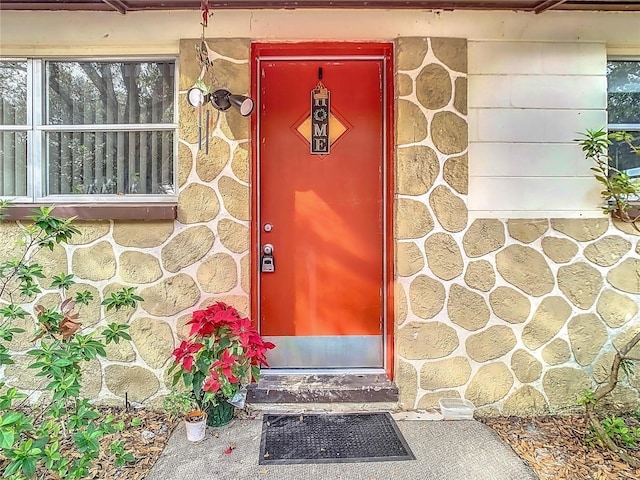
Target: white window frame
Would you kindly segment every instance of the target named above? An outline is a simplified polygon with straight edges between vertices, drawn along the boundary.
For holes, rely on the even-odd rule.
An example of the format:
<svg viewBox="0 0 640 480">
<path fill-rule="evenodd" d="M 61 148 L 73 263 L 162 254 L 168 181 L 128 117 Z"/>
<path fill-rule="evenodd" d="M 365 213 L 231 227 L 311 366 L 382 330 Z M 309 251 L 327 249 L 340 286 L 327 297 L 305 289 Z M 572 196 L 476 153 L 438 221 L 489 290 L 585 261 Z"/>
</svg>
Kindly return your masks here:
<svg viewBox="0 0 640 480">
<path fill-rule="evenodd" d="M 177 164 L 179 140 L 178 128 L 179 88 L 179 65 L 178 58 L 174 56 L 92 57 L 73 56 L 67 57 L 2 57 L 0 61 L 27 61 L 27 125 L 0 125 L 0 131 L 27 131 L 27 196 L 6 196 L 1 198 L 10 199 L 17 203 L 119 203 L 176 202 L 178 193 Z M 174 136 L 172 155 L 173 194 L 162 195 L 144 194 L 114 194 L 110 195 L 98 194 L 82 194 L 74 195 L 46 194 L 45 177 L 46 173 L 45 144 L 47 132 L 67 131 L 90 132 L 129 131 L 172 131 Z M 46 112 L 45 97 L 45 63 L 50 62 L 170 62 L 174 64 L 174 77 L 173 94 L 174 102 L 172 123 L 152 124 L 129 124 L 45 125 Z"/>
<path fill-rule="evenodd" d="M 609 114 L 608 95 L 609 91 L 608 86 L 608 76 L 607 79 L 607 132 L 609 133 L 625 131 L 626 132 L 640 132 L 640 123 L 635 123 L 615 124 L 609 123 Z M 607 56 L 607 63 L 612 62 L 619 61 L 634 62 L 638 64 L 638 73 L 640 76 L 640 56 Z M 640 166 L 629 171 L 630 176 L 635 177 L 640 177 Z M 640 117 L 640 112 L 637 113 Z M 640 157 L 639 159 L 639 165 L 640 163 Z"/>
</svg>

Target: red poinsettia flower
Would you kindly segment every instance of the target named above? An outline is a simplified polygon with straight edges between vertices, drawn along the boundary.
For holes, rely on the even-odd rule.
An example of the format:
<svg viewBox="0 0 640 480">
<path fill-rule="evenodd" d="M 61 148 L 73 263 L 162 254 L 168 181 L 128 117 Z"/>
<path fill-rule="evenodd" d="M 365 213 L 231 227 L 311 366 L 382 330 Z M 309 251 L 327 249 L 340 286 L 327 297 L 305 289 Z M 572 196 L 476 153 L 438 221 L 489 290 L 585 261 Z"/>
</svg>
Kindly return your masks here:
<svg viewBox="0 0 640 480">
<path fill-rule="evenodd" d="M 222 311 L 226 311 L 234 315 L 239 316 L 238 312 L 234 307 L 230 306 L 223 302 L 216 302 L 211 305 L 207 307 L 207 310 L 213 313 L 216 313 Z"/>
<path fill-rule="evenodd" d="M 247 355 L 251 360 L 251 364 L 259 366 L 268 366 L 266 359 L 266 354 L 267 350 L 275 348 L 274 344 L 270 342 L 264 341 L 257 332 L 254 331 L 250 339 L 250 344 L 247 350 Z"/>
<path fill-rule="evenodd" d="M 215 393 L 219 391 L 221 387 L 221 383 L 218 376 L 217 372 L 212 371 L 210 376 L 204 383 L 202 388 L 204 391 L 208 391 L 212 393 Z"/>
<path fill-rule="evenodd" d="M 230 326 L 231 332 L 239 338 L 241 345 L 245 348 L 249 347 L 252 334 L 255 332 L 252 322 L 247 318 L 240 318 Z"/>
<path fill-rule="evenodd" d="M 190 335 L 196 334 L 204 337 L 213 335 L 218 328 L 229 325 L 235 322 L 239 316 L 238 312 L 232 307 L 221 308 L 216 303 L 205 310 L 200 310 L 193 313 L 192 318 L 187 324 L 191 325 Z"/>
<path fill-rule="evenodd" d="M 204 345 L 201 343 L 191 343 L 186 341 L 182 341 L 179 347 L 174 350 L 172 354 L 175 358 L 175 361 L 182 363 L 183 368 L 188 372 L 190 372 L 193 366 L 194 359 L 193 354 L 201 349 Z"/>
<path fill-rule="evenodd" d="M 230 354 L 228 350 L 224 350 L 220 359 L 214 363 L 213 362 L 212 368 L 219 368 L 224 376 L 228 379 L 230 383 L 238 383 L 239 379 L 233 374 L 232 370 L 234 363 L 238 360 L 237 356 Z"/>
<path fill-rule="evenodd" d="M 173 353 L 175 361 L 186 387 L 192 388 L 195 396 L 208 404 L 218 402 L 223 397 L 231 396 L 236 393 L 245 379 L 259 380 L 259 370 L 254 367 L 268 366 L 265 356 L 268 350 L 274 348 L 274 343 L 264 341 L 250 320 L 240 313 L 234 308 L 221 302 L 216 302 L 208 306 L 193 312 L 192 317 L 188 322 L 191 334 L 188 341 L 183 341 Z M 195 356 L 198 356 L 198 368 L 195 368 Z"/>
</svg>

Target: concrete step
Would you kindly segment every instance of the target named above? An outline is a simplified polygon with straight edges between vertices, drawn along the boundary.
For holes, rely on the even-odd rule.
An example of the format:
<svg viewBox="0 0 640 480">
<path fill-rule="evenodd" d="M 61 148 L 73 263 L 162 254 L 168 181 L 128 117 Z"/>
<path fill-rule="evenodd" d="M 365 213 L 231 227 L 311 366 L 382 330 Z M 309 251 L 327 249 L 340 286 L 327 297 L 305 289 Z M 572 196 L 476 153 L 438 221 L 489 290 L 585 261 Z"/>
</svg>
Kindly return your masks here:
<svg viewBox="0 0 640 480">
<path fill-rule="evenodd" d="M 398 388 L 384 373 L 366 374 L 341 373 L 337 374 L 315 374 L 311 373 L 297 374 L 267 374 L 263 373 L 259 382 L 250 385 L 246 401 L 252 404 L 267 403 L 271 404 L 334 403 L 376 403 L 380 402 L 395 403 L 398 399 Z"/>
</svg>

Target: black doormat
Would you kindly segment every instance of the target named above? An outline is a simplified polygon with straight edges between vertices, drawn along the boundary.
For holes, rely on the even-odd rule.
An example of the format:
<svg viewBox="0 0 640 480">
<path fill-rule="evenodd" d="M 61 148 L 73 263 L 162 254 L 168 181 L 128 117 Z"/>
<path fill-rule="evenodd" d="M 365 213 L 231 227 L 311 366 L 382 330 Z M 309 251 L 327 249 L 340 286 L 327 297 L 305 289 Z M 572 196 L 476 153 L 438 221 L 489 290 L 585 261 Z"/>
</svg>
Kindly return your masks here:
<svg viewBox="0 0 640 480">
<path fill-rule="evenodd" d="M 264 414 L 263 419 L 259 464 L 341 463 L 352 462 L 415 460 L 414 456 L 394 421 L 389 413 L 366 413 L 362 414 L 322 414 L 284 415 Z"/>
</svg>

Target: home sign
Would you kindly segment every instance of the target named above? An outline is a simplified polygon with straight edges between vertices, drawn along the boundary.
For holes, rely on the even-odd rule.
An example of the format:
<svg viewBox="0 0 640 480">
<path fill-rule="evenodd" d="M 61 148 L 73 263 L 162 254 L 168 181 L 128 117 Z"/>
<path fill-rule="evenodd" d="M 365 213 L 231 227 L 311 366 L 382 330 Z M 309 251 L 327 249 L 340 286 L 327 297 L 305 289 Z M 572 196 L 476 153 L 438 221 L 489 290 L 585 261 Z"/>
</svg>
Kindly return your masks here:
<svg viewBox="0 0 640 480">
<path fill-rule="evenodd" d="M 320 81 L 317 86 L 311 91 L 311 131 L 310 154 L 328 154 L 330 149 L 329 130 L 330 104 L 330 92 Z"/>
</svg>

